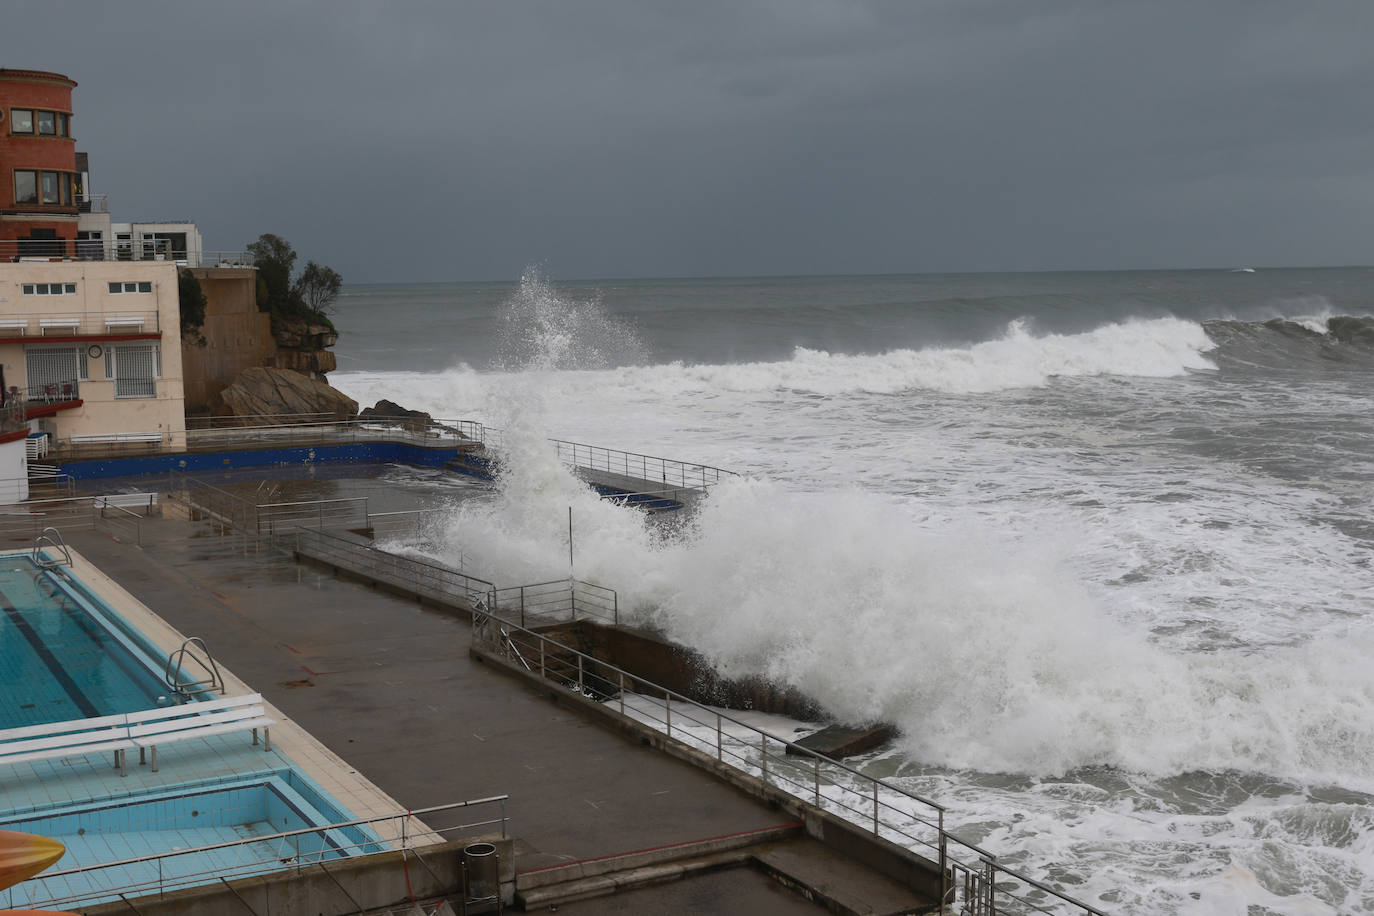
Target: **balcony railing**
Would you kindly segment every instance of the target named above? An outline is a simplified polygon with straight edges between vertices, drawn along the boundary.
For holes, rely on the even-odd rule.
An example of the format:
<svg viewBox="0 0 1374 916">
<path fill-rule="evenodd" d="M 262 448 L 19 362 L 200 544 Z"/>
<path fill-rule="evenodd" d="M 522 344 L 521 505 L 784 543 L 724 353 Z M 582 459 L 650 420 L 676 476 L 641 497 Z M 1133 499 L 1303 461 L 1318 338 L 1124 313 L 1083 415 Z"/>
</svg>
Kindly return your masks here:
<svg viewBox="0 0 1374 916">
<path fill-rule="evenodd" d="M 59 403 L 81 399 L 79 379 L 69 379 L 55 382 L 39 383 L 30 384 L 26 387 L 12 386 L 3 392 L 5 407 L 23 405 Z"/>
<path fill-rule="evenodd" d="M 33 296 L 24 298 L 52 306 L 48 312 L 0 314 L 0 340 L 10 337 L 63 337 L 106 336 L 151 333 L 160 333 L 160 316 L 156 310 L 86 312 L 80 311 L 78 296 Z M 61 314 L 66 305 L 72 309 L 67 315 Z"/>
<path fill-rule="evenodd" d="M 79 212 L 86 213 L 109 213 L 108 195 L 85 195 L 83 199 L 79 200 L 77 204 Z"/>
<path fill-rule="evenodd" d="M 174 246 L 170 240 L 144 238 L 129 240 L 112 240 L 26 239 L 0 240 L 0 262 L 45 261 L 171 261 L 179 266 L 200 267 L 254 267 L 254 259 L 251 253 L 241 250 L 191 250 Z"/>
</svg>

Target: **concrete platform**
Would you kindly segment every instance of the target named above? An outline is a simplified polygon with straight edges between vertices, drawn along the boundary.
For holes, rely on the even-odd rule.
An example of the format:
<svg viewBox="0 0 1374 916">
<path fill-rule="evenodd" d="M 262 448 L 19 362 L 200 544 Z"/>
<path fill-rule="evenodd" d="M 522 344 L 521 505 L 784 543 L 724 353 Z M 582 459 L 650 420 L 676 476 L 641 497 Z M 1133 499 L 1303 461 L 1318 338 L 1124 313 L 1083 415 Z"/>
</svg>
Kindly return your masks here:
<svg viewBox="0 0 1374 916">
<path fill-rule="evenodd" d="M 567 709 L 551 705 L 532 690 L 469 659 L 469 625 L 465 620 L 296 564 L 280 553 L 247 549 L 242 539 L 216 536 L 205 524 L 163 519 L 143 523 L 142 550 L 99 531 L 72 532 L 67 540 L 112 578 L 183 633 L 204 638 L 212 651 L 247 683 L 404 807 L 417 808 L 490 795 L 509 794 L 510 831 L 516 838 L 516 871 L 783 825 L 791 819 L 693 767 L 596 726 Z M 428 823 L 441 831 L 459 824 L 432 817 Z M 666 911 L 656 903 L 642 911 Z"/>
</svg>

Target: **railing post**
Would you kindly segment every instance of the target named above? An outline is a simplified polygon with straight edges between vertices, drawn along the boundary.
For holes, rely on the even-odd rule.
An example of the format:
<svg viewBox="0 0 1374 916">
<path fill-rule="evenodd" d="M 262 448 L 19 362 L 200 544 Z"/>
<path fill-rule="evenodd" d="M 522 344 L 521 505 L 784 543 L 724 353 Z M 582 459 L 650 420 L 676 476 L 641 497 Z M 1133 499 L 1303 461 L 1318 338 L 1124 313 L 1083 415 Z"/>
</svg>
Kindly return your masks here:
<svg viewBox="0 0 1374 916">
<path fill-rule="evenodd" d="M 523 585 L 519 587 L 521 622 L 522 627 L 526 627 L 525 600 L 525 588 Z"/>
<path fill-rule="evenodd" d="M 820 757 L 817 755 L 813 757 L 814 767 L 814 803 L 816 807 L 820 808 Z"/>
<path fill-rule="evenodd" d="M 766 784 L 767 780 L 767 736 L 765 732 L 760 732 L 761 744 L 761 767 L 762 779 Z"/>
<path fill-rule="evenodd" d="M 873 782 L 873 831 L 875 836 L 879 835 L 879 781 L 875 779 Z"/>
<path fill-rule="evenodd" d="M 539 644 L 540 648 L 540 672 L 541 678 L 546 678 L 546 672 L 545 656 L 546 642 L 542 637 Z"/>
<path fill-rule="evenodd" d="M 722 731 L 722 719 L 721 714 L 717 711 L 716 716 L 717 759 L 719 763 L 722 759 L 723 750 Z"/>
<path fill-rule="evenodd" d="M 577 656 L 577 664 L 578 678 L 577 685 L 580 693 L 584 693 L 584 663 L 583 656 L 579 653 Z"/>
<path fill-rule="evenodd" d="M 667 735 L 670 740 L 672 736 L 671 731 L 672 724 L 671 721 L 671 693 L 665 690 L 665 722 Z"/>
<path fill-rule="evenodd" d="M 941 889 L 940 906 L 948 906 L 953 902 L 947 899 L 950 891 L 949 882 L 947 852 L 947 837 L 944 830 L 943 819 L 944 813 L 942 808 L 937 813 L 937 824 L 939 832 L 938 841 L 938 853 L 939 859 L 938 864 L 941 883 Z"/>
<path fill-rule="evenodd" d="M 625 690 L 624 675 L 623 671 L 618 671 L 619 701 L 620 713 L 623 717 L 625 713 Z"/>
</svg>

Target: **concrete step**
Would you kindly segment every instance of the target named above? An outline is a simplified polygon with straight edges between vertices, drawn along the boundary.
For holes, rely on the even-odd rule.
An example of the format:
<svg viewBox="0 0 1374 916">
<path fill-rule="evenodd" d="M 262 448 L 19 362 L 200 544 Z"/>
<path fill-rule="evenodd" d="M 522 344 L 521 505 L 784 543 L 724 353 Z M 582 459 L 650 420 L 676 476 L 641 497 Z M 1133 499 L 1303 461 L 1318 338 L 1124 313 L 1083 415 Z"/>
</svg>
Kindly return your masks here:
<svg viewBox="0 0 1374 916">
<path fill-rule="evenodd" d="M 808 899 L 837 914 L 871 914 L 875 916 L 893 916 L 939 912 L 939 907 L 898 882 L 881 874 L 854 860 L 838 855 L 815 840 L 807 839 L 771 844 L 750 850 L 752 865 Z"/>
<path fill-rule="evenodd" d="M 746 864 L 750 847 L 800 835 L 802 827 L 799 822 L 722 836 L 541 868 L 518 873 L 516 877 L 516 897 L 527 908 L 568 902 L 614 893 L 620 890 L 679 879 L 687 875 Z"/>
</svg>

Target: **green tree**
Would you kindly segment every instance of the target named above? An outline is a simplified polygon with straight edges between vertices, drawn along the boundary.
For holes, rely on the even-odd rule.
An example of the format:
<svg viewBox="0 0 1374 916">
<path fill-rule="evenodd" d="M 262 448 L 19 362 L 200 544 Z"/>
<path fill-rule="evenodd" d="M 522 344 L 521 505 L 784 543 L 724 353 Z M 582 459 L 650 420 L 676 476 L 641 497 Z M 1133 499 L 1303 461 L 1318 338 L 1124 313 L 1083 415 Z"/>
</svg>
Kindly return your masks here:
<svg viewBox="0 0 1374 916">
<path fill-rule="evenodd" d="M 260 292 L 265 292 L 265 300 L 260 295 L 258 305 L 260 310 L 279 315 L 289 314 L 297 310 L 297 303 L 293 301 L 291 276 L 297 256 L 296 252 L 287 241 L 271 233 L 261 235 L 257 241 L 248 245 L 247 250 L 254 256 L 254 264 L 258 270 Z"/>
<path fill-rule="evenodd" d="M 200 332 L 206 316 L 207 299 L 197 278 L 189 269 L 181 269 L 178 274 L 178 291 L 181 331 L 183 335 L 191 334 L 203 340 Z"/>
<path fill-rule="evenodd" d="M 315 313 L 323 314 L 327 312 L 337 298 L 341 287 L 341 276 L 331 268 L 309 260 L 293 288 L 293 293 L 306 308 Z"/>
</svg>

